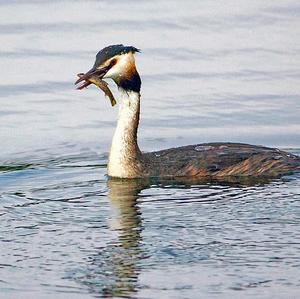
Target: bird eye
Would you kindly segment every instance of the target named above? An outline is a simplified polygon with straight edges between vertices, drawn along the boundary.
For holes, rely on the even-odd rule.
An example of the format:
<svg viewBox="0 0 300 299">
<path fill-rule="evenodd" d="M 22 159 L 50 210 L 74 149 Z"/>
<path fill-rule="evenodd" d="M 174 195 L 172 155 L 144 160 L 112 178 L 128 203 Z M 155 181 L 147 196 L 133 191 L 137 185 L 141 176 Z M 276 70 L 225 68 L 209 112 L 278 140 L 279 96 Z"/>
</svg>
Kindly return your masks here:
<svg viewBox="0 0 300 299">
<path fill-rule="evenodd" d="M 114 66 L 117 62 L 117 59 L 115 58 L 111 60 L 109 64 L 110 67 Z"/>
</svg>

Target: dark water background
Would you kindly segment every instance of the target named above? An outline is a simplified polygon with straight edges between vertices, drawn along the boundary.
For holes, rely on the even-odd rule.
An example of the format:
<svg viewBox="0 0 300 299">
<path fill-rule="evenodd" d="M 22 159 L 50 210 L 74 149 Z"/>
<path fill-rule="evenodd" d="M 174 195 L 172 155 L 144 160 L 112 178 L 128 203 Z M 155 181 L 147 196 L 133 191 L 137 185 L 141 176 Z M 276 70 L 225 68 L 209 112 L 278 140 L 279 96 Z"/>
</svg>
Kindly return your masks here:
<svg viewBox="0 0 300 299">
<path fill-rule="evenodd" d="M 142 112 L 139 139 L 142 150 L 162 149 L 166 147 L 210 141 L 236 141 L 280 147 L 300 155 L 299 110 L 300 103 L 300 5 L 296 1 L 113 1 L 0 1 L 0 65 L 2 72 L 0 87 L 0 298 L 91 298 L 95 297 L 170 298 L 299 298 L 300 280 L 300 176 L 292 176 L 270 182 L 245 182 L 241 184 L 140 181 L 110 181 L 106 176 L 107 153 L 118 113 L 95 87 L 79 92 L 74 89 L 75 74 L 90 69 L 97 51 L 108 44 L 122 43 L 142 48 L 142 53 L 137 56 L 138 68 L 142 76 Z"/>
</svg>

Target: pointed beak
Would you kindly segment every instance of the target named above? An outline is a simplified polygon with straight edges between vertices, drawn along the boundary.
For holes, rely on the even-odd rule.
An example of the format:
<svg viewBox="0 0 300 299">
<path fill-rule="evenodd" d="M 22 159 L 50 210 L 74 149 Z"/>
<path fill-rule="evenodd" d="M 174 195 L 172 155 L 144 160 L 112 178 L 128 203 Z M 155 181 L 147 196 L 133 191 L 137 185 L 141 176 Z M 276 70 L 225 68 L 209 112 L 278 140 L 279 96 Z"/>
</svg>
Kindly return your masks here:
<svg viewBox="0 0 300 299">
<path fill-rule="evenodd" d="M 105 74 L 106 74 L 110 67 L 107 67 L 97 68 L 94 67 L 86 73 L 80 73 L 76 75 L 80 78 L 74 83 L 76 85 L 81 82 L 84 81 L 81 85 L 77 86 L 77 89 L 81 90 L 82 89 L 90 85 L 92 82 L 89 81 L 90 78 L 94 76 L 98 77 L 98 78 L 102 79 Z"/>
</svg>

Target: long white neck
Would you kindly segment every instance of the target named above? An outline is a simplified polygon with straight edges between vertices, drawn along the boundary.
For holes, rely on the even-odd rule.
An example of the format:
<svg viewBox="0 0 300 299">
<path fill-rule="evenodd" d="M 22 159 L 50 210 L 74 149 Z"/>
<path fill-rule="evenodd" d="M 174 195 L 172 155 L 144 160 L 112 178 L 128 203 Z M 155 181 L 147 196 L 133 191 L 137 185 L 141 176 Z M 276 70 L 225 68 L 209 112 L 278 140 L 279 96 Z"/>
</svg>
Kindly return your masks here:
<svg viewBox="0 0 300 299">
<path fill-rule="evenodd" d="M 140 95 L 138 92 L 130 91 L 128 92 L 120 88 L 120 99 L 119 101 L 120 105 L 117 126 L 113 138 L 109 156 L 108 169 L 108 175 L 114 177 L 126 178 L 137 177 L 139 171 L 140 161 L 139 159 L 141 155 L 137 142 L 137 133 L 139 121 L 140 107 Z"/>
</svg>

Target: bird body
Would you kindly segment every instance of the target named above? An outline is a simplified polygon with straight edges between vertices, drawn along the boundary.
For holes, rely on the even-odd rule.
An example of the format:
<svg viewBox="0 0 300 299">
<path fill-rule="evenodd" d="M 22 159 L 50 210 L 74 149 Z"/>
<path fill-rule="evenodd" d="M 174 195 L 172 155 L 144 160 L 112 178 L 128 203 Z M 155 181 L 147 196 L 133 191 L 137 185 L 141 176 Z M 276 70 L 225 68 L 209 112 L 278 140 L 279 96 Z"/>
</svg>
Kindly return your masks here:
<svg viewBox="0 0 300 299">
<path fill-rule="evenodd" d="M 140 114 L 140 94 L 141 80 L 135 65 L 134 53 L 140 51 L 134 47 L 119 45 L 113 45 L 105 48 L 98 53 L 93 68 L 77 80 L 76 84 L 84 80 L 86 82 L 78 90 L 96 81 L 89 79 L 95 76 L 101 79 L 109 78 L 113 79 L 119 88 L 120 94 L 119 100 L 120 104 L 117 126 L 113 137 L 108 164 L 108 175 L 112 177 L 129 178 L 159 177 L 164 178 L 188 177 L 199 178 L 214 178 L 218 179 L 228 177 L 277 177 L 294 172 L 300 171 L 300 157 L 277 149 L 260 146 L 237 143 L 208 143 L 191 145 L 148 153 L 140 152 L 137 141 L 137 136 Z"/>
</svg>

